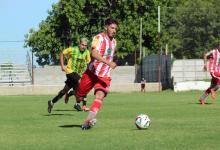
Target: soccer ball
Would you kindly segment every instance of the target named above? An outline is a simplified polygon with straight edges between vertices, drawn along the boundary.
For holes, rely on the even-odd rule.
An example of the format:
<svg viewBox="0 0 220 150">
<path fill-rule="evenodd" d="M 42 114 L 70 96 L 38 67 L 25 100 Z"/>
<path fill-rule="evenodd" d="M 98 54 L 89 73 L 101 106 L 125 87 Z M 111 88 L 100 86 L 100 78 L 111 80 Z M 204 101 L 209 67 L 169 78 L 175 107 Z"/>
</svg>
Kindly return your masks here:
<svg viewBox="0 0 220 150">
<path fill-rule="evenodd" d="M 147 117 L 149 116 L 145 114 L 141 114 L 137 116 L 135 120 L 135 124 L 138 129 L 145 129 L 149 128 L 150 124 L 150 122 L 151 122 L 149 117 Z"/>
</svg>

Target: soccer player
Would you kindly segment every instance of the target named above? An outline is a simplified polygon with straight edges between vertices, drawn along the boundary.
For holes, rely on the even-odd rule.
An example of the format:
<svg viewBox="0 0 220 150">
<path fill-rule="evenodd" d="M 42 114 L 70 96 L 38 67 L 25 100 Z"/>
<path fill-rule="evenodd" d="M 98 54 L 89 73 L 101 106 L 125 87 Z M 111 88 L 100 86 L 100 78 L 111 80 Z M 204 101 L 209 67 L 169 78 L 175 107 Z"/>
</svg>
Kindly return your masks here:
<svg viewBox="0 0 220 150">
<path fill-rule="evenodd" d="M 111 69 L 113 69 L 117 66 L 113 59 L 116 47 L 116 41 L 114 38 L 116 34 L 118 26 L 118 22 L 115 20 L 111 19 L 107 19 L 105 22 L 105 31 L 101 33 L 100 33 L 93 38 L 92 44 L 91 61 L 88 66 L 87 70 L 83 73 L 79 86 L 77 89 L 76 93 L 76 97 L 78 100 L 82 100 L 82 97 L 86 95 L 90 92 L 90 90 L 94 88 L 94 95 L 95 95 L 93 103 L 91 104 L 89 113 L 82 126 L 82 129 L 85 130 L 90 129 L 92 125 L 94 125 L 96 116 L 102 105 L 104 99 L 109 91 L 110 84 L 111 80 L 110 73 Z"/>
<path fill-rule="evenodd" d="M 60 58 L 61 70 L 65 72 L 66 72 L 66 79 L 64 88 L 61 90 L 59 92 L 53 99 L 48 101 L 48 113 L 51 113 L 51 111 L 54 105 L 59 99 L 63 97 L 63 95 L 67 93 L 72 87 L 74 91 L 78 87 L 81 76 L 87 67 L 87 65 L 90 61 L 91 60 L 90 56 L 90 52 L 87 48 L 88 44 L 88 40 L 85 38 L 81 38 L 79 44 L 79 46 L 70 47 L 63 50 L 64 51 L 60 53 Z M 79 102 L 78 100 L 74 106 L 75 109 L 79 111 L 82 111 L 82 109 L 80 105 L 80 100 Z M 68 59 L 67 66 L 64 65 L 64 61 L 66 55 Z M 86 104 L 87 103 L 83 102 L 83 108 L 86 109 Z"/>
<path fill-rule="evenodd" d="M 209 58 L 209 65 L 208 70 L 210 73 L 212 77 L 210 85 L 210 87 L 200 96 L 199 101 L 201 105 L 203 105 L 205 104 L 205 100 L 207 96 L 211 93 L 211 96 L 214 100 L 215 98 L 215 91 L 217 91 L 219 89 L 220 85 L 220 53 L 220 44 L 219 42 L 218 49 L 215 49 L 208 52 L 204 55 L 204 69 L 206 72 L 207 68 L 207 62 Z"/>
</svg>

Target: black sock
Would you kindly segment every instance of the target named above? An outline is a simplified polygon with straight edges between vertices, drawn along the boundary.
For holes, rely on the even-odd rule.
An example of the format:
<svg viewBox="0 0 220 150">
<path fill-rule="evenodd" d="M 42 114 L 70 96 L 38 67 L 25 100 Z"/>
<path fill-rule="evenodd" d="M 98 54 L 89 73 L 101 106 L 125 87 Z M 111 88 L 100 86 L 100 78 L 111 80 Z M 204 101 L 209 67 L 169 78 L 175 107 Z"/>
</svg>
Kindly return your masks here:
<svg viewBox="0 0 220 150">
<path fill-rule="evenodd" d="M 60 91 L 57 96 L 54 97 L 52 101 L 54 103 L 56 103 L 59 99 L 63 97 L 64 93 L 61 91 Z"/>
</svg>

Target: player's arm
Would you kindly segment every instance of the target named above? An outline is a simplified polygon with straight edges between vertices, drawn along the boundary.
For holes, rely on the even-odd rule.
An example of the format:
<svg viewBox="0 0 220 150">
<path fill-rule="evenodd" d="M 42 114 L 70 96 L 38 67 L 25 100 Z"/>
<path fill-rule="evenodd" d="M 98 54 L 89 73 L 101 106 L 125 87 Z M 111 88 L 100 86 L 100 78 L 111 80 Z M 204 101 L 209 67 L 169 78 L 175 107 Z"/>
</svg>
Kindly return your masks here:
<svg viewBox="0 0 220 150">
<path fill-rule="evenodd" d="M 204 67 L 203 67 L 205 72 L 206 70 L 207 72 L 207 64 L 208 56 L 209 58 L 212 54 L 212 51 L 207 52 L 204 56 L 204 60 L 203 58 L 204 62 Z"/>
<path fill-rule="evenodd" d="M 64 63 L 65 61 L 65 56 L 68 56 L 69 58 L 69 55 L 72 51 L 73 49 L 71 47 L 64 49 L 60 54 L 60 60 L 61 70 L 66 72 L 66 67 Z"/>
<path fill-rule="evenodd" d="M 92 48 L 91 56 L 99 61 L 104 63 L 111 67 L 113 69 L 117 67 L 115 66 L 117 66 L 115 62 L 112 62 L 107 60 L 100 55 L 96 49 L 97 48 Z"/>
<path fill-rule="evenodd" d="M 60 60 L 61 70 L 63 71 L 67 70 L 65 69 L 64 60 L 64 55 L 62 51 L 60 54 Z"/>
</svg>

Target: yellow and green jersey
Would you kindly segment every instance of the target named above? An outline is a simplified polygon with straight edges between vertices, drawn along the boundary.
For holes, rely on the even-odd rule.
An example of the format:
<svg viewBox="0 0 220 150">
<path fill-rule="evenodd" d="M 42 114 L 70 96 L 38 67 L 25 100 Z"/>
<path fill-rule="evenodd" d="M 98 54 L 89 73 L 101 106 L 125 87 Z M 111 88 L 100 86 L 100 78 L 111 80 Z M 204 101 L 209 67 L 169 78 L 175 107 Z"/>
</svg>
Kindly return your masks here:
<svg viewBox="0 0 220 150">
<path fill-rule="evenodd" d="M 80 51 L 79 47 L 77 46 L 73 46 L 75 47 L 71 47 L 64 49 L 62 53 L 63 53 L 65 57 L 66 55 L 68 58 L 66 74 L 71 74 L 69 73 L 75 72 L 79 74 L 81 76 L 83 72 L 84 72 L 87 67 L 87 65 L 90 61 L 91 60 L 90 55 L 90 51 L 87 49 L 83 50 L 85 51 Z"/>
</svg>

